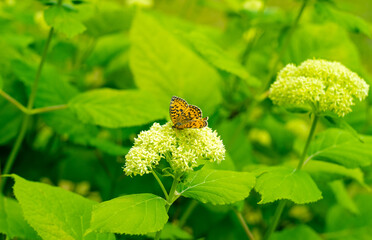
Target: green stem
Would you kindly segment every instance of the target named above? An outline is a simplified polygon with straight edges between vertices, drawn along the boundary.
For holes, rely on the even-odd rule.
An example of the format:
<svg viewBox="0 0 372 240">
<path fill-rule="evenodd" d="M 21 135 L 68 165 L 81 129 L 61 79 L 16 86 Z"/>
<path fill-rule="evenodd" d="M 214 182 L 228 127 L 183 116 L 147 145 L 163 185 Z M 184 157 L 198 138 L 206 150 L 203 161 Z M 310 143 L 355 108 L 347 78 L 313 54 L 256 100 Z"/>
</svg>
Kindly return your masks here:
<svg viewBox="0 0 372 240">
<path fill-rule="evenodd" d="M 195 200 L 191 200 L 187 208 L 186 207 L 186 211 L 183 214 L 178 223 L 178 225 L 181 229 L 184 226 L 187 220 L 195 208 L 198 204 L 199 203 Z"/>
<path fill-rule="evenodd" d="M 167 203 L 166 210 L 167 214 L 170 208 L 170 207 L 173 203 L 173 202 L 180 196 L 176 195 L 176 189 L 179 182 L 180 177 L 181 177 L 180 175 L 176 175 L 174 178 L 169 194 L 169 197 L 167 199 Z M 159 240 L 161 235 L 162 230 L 161 230 L 157 232 L 154 239 L 157 240 Z"/>
<path fill-rule="evenodd" d="M 278 54 L 275 59 L 273 66 L 268 76 L 268 78 L 266 82 L 263 86 L 263 91 L 266 91 L 270 84 L 273 78 L 277 71 L 278 70 L 276 70 L 280 61 L 281 58 L 282 60 L 283 55 L 289 44 L 291 39 L 291 37 L 298 24 L 301 17 L 308 2 L 308 0 L 303 0 L 303 2 L 297 15 L 295 20 L 293 24 L 290 28 L 285 38 L 282 46 Z"/>
<path fill-rule="evenodd" d="M 54 28 L 52 27 L 49 32 L 45 47 L 44 47 L 42 55 L 41 61 L 38 67 L 35 79 L 32 86 L 31 92 L 27 106 L 27 109 L 31 110 L 33 107 L 36 96 L 36 94 L 40 78 L 41 74 L 46 58 L 50 43 L 51 43 L 52 37 L 54 32 Z"/>
<path fill-rule="evenodd" d="M 296 168 L 296 170 L 300 170 L 302 168 L 308 149 L 308 148 L 315 132 L 315 130 L 319 117 L 317 114 L 314 114 L 314 116 L 311 127 L 307 140 L 298 164 Z"/>
<path fill-rule="evenodd" d="M 2 90 L 0 88 L 0 95 L 4 97 L 7 100 L 14 105 L 20 110 L 24 113 L 27 113 L 28 111 L 28 109 L 22 105 L 22 104 L 12 97 Z"/>
<path fill-rule="evenodd" d="M 243 216 L 242 216 L 241 212 L 240 212 L 235 209 L 233 209 L 233 210 L 237 217 L 247 236 L 250 240 L 255 240 L 254 236 L 253 235 L 245 221 Z"/>
<path fill-rule="evenodd" d="M 169 199 L 169 196 L 163 184 L 160 179 L 154 171 L 152 170 L 151 172 L 157 181 L 163 192 L 167 200 Z"/>
<path fill-rule="evenodd" d="M 266 240 L 268 240 L 276 228 L 282 213 L 284 208 L 286 204 L 286 200 L 280 200 L 275 212 L 273 220 L 270 226 L 263 239 Z"/>
<path fill-rule="evenodd" d="M 44 107 L 40 108 L 32 109 L 30 112 L 31 115 L 43 113 L 59 110 L 65 109 L 69 107 L 68 106 L 67 104 L 61 104 L 63 105 L 59 105 Z"/>
<path fill-rule="evenodd" d="M 46 58 L 49 46 L 54 32 L 54 28 L 51 28 L 49 32 L 47 40 L 43 51 L 41 60 L 37 71 L 30 95 L 27 106 L 27 113 L 23 117 L 20 131 L 17 137 L 7 161 L 4 169 L 3 174 L 9 174 L 10 172 L 16 157 L 17 157 L 19 150 L 25 136 L 30 119 L 31 118 L 30 113 L 32 109 L 35 100 L 37 89 L 41 74 Z M 2 192 L 8 178 L 3 178 L 0 184 L 0 192 Z M 58 4 L 61 4 L 62 0 L 59 0 Z"/>
<path fill-rule="evenodd" d="M 309 146 L 315 132 L 316 127 L 319 117 L 315 112 L 314 116 L 309 134 L 305 145 L 299 161 L 298 165 L 295 170 L 296 171 L 300 170 L 302 168 L 307 152 Z M 268 240 L 271 235 L 276 228 L 280 218 L 283 210 L 286 204 L 286 200 L 280 200 L 279 205 L 278 205 L 272 222 L 266 234 L 265 235 L 264 240 Z"/>
</svg>

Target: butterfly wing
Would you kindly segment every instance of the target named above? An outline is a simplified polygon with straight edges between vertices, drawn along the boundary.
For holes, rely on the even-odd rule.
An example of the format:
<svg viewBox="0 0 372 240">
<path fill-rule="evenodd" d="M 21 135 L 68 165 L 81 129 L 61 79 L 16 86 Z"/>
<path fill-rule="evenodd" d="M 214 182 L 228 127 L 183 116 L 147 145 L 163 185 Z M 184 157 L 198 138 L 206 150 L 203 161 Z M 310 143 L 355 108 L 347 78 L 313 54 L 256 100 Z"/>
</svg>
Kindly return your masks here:
<svg viewBox="0 0 372 240">
<path fill-rule="evenodd" d="M 208 121 L 207 123 L 208 117 L 204 117 L 206 118 L 201 118 L 193 120 L 191 120 L 187 122 L 176 127 L 176 128 L 180 129 L 189 128 L 202 128 L 208 126 Z"/>
<path fill-rule="evenodd" d="M 174 96 L 173 96 L 170 103 L 169 111 L 171 119 L 174 125 L 175 124 L 181 120 L 182 120 L 183 113 L 187 110 L 189 106 L 187 102 L 181 98 Z"/>
</svg>

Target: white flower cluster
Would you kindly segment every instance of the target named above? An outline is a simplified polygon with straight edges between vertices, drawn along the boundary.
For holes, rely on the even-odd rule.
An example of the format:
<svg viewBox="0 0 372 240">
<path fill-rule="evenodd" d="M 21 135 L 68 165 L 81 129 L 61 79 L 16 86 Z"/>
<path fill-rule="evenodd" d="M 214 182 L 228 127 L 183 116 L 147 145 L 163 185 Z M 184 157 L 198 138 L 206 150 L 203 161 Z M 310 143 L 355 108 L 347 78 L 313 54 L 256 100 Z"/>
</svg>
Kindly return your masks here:
<svg viewBox="0 0 372 240">
<path fill-rule="evenodd" d="M 351 71 L 341 64 L 337 62 L 333 62 L 322 60 L 307 60 L 297 67 L 293 64 L 289 64 L 279 72 L 277 79 L 271 86 L 269 98 L 276 104 L 285 106 L 288 105 L 296 105 L 311 104 L 316 107 L 319 112 L 323 112 L 330 111 L 335 113 L 341 117 L 352 111 L 351 106 L 355 104 L 354 99 L 362 100 L 368 95 L 369 85 L 355 73 Z"/>
<path fill-rule="evenodd" d="M 172 123 L 170 122 L 164 125 L 156 123 L 147 131 L 142 131 L 135 140 L 134 145 L 125 157 L 126 161 L 124 171 L 128 175 L 141 175 L 150 173 L 151 169 L 157 165 L 162 158 L 166 159 L 174 172 L 186 172 L 191 170 L 198 165 L 197 160 L 202 159 L 206 159 L 212 161 L 221 162 L 225 156 L 225 148 L 220 138 L 215 131 L 207 127 L 199 129 L 190 129 L 176 130 L 172 128 Z"/>
</svg>

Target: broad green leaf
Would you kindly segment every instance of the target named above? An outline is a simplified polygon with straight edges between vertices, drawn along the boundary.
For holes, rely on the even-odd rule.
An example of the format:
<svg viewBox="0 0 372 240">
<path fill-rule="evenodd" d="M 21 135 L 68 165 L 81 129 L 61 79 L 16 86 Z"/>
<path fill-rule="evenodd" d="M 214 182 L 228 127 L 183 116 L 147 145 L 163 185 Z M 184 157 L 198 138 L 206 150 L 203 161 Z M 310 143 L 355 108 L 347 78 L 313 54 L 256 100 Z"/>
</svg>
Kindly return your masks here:
<svg viewBox="0 0 372 240">
<path fill-rule="evenodd" d="M 309 156 L 308 159 L 313 159 L 326 161 L 335 163 L 340 164 L 346 167 L 353 168 L 361 166 L 366 166 L 371 164 L 372 160 L 372 141 L 365 139 L 364 143 L 353 137 L 353 135 L 348 132 L 338 129 L 329 129 L 317 135 L 315 140 L 311 144 L 308 153 Z"/>
<path fill-rule="evenodd" d="M 69 103 L 69 107 L 76 113 L 80 120 L 86 123 L 94 124 L 106 127 L 116 128 L 119 127 L 127 127 L 140 125 L 164 118 L 167 114 L 168 109 L 167 105 L 161 108 L 157 102 L 150 99 L 148 93 L 134 90 L 98 89 L 80 94 L 74 98 Z"/>
<path fill-rule="evenodd" d="M 0 77 L 0 91 L 3 87 L 3 80 L 1 74 Z"/>
<path fill-rule="evenodd" d="M 354 199 L 356 205 L 359 210 L 360 214 L 354 214 L 349 211 L 340 205 L 336 205 L 329 210 L 326 219 L 326 231 L 324 235 L 327 239 L 336 240 L 368 240 L 371 238 L 372 220 L 372 196 L 369 192 L 369 194 L 363 194 L 357 195 Z M 337 233 L 345 233 L 346 232 L 347 234 L 338 235 Z"/>
<path fill-rule="evenodd" d="M 130 35 L 131 43 L 130 60 L 130 64 L 135 80 L 136 84 L 139 88 L 148 92 L 157 97 L 163 106 L 168 105 L 172 96 L 176 95 L 185 99 L 191 104 L 198 105 L 207 116 L 212 113 L 221 100 L 220 89 L 221 80 L 217 71 L 187 47 L 163 26 L 159 23 L 155 17 L 147 13 L 138 11 L 133 23 Z"/>
<path fill-rule="evenodd" d="M 164 227 L 161 234 L 160 239 L 168 239 L 173 240 L 182 239 L 189 240 L 194 238 L 187 232 L 183 230 L 179 227 L 175 225 L 170 223 L 166 223 L 164 226 Z M 150 233 L 152 234 L 147 234 L 148 237 L 153 238 L 154 238 L 156 233 Z"/>
<path fill-rule="evenodd" d="M 322 194 L 313 180 L 309 175 L 309 174 L 302 170 L 296 171 L 292 168 L 278 167 L 272 167 L 264 170 L 262 174 L 258 176 L 255 188 L 257 192 L 261 194 L 261 200 L 259 204 L 269 203 L 281 199 L 287 199 L 292 201 L 297 204 L 303 204 L 317 201 L 322 198 Z"/>
<path fill-rule="evenodd" d="M 159 231 L 164 226 L 168 219 L 167 213 L 165 209 L 166 201 L 161 197 L 151 194 L 144 193 L 146 194 L 136 194 L 119 197 L 108 201 L 103 202 L 95 206 L 92 213 L 91 226 L 90 230 L 93 231 L 127 234 L 142 234 Z"/>
<path fill-rule="evenodd" d="M 96 126 L 83 123 L 77 117 L 71 109 L 65 109 L 42 114 L 42 119 L 59 134 L 67 135 L 75 143 L 87 146 L 92 146 L 114 155 L 120 155 L 119 152 L 126 152 L 121 147 L 113 144 L 113 143 L 97 138 L 98 130 Z M 35 107 L 45 107 L 49 106 L 67 104 L 69 100 L 78 95 L 77 89 L 71 85 L 53 68 L 47 65 L 46 64 L 41 77 L 35 102 Z M 35 67 L 21 61 L 13 61 L 12 63 L 13 71 L 20 80 L 25 83 L 29 91 L 36 72 Z M 18 121 L 6 121 L 6 124 L 16 124 Z M 0 136 L 6 136 L 12 132 L 7 130 L 5 134 Z M 13 113 L 10 111 L 5 113 L 8 114 Z M 1 117 L 0 122 L 3 120 Z"/>
<path fill-rule="evenodd" d="M 256 79 L 249 75 L 246 69 L 235 59 L 230 56 L 226 53 L 215 43 L 209 39 L 204 35 L 196 31 L 195 31 L 186 36 L 191 42 L 197 51 L 209 62 L 218 68 L 222 70 L 233 74 L 245 80 L 248 85 L 253 86 L 259 86 L 260 82 Z"/>
<path fill-rule="evenodd" d="M 350 195 L 347 191 L 343 182 L 344 181 L 338 180 L 330 183 L 329 184 L 336 198 L 338 203 L 346 209 L 355 214 L 357 214 L 360 212 L 359 211 L 356 205 L 352 199 Z"/>
<path fill-rule="evenodd" d="M 327 182 L 342 178 L 349 178 L 353 179 L 359 183 L 363 186 L 366 186 L 364 180 L 363 172 L 358 168 L 351 169 L 337 164 L 322 161 L 312 160 L 304 165 L 302 169 L 310 174 L 312 178 L 318 181 Z M 296 167 L 297 162 L 291 166 Z"/>
<path fill-rule="evenodd" d="M 72 37 L 80 33 L 84 32 L 86 28 L 78 18 L 77 14 L 75 11 L 69 10 L 62 6 L 55 5 L 45 10 L 44 15 L 44 16 L 46 23 L 52 27 L 54 27 L 57 31 L 62 33 L 69 37 Z"/>
<path fill-rule="evenodd" d="M 116 238 L 112 235 L 108 234 L 92 233 L 85 235 L 86 230 L 89 228 L 92 208 L 97 203 L 57 187 L 50 186 L 42 183 L 28 181 L 14 174 L 12 176 L 15 180 L 14 193 L 23 211 L 25 219 L 37 232 L 43 239 L 58 240 L 63 239 L 70 240 L 84 240 L 103 239 L 111 240 Z"/>
<path fill-rule="evenodd" d="M 122 156 L 128 153 L 129 149 L 116 144 L 110 141 L 105 139 L 95 138 L 84 138 L 74 137 L 73 140 L 76 143 L 78 143 L 85 146 L 91 146 L 96 147 L 102 151 L 114 156 Z"/>
<path fill-rule="evenodd" d="M 204 203 L 221 204 L 230 204 L 245 199 L 249 194 L 255 183 L 255 178 L 252 173 L 220 170 L 204 169 L 204 168 L 198 171 L 190 173 L 185 180 L 185 182 L 178 187 L 177 191 L 183 196 L 195 199 Z"/>
<path fill-rule="evenodd" d="M 337 9 L 337 6 L 332 6 L 329 2 L 323 1 L 317 1 L 315 4 L 315 9 L 318 14 L 325 19 L 332 21 L 342 26 L 350 31 L 357 33 L 361 33 L 365 35 L 370 38 L 372 37 L 372 28 L 371 24 L 359 17 L 350 13 Z"/>
<path fill-rule="evenodd" d="M 342 63 L 346 66 L 354 71 L 361 70 L 361 64 L 358 49 L 350 38 L 348 33 L 344 29 L 337 25 L 332 23 L 328 23 L 326 24 L 303 24 L 294 32 L 287 50 L 284 55 L 284 59 L 285 63 L 293 63 L 297 65 L 308 59 L 313 59 L 313 58 L 330 60 L 331 61 L 337 61 Z"/>
<path fill-rule="evenodd" d="M 22 210 L 19 204 L 13 199 L 0 195 L 0 233 L 7 235 L 10 239 L 17 238 L 28 239 L 32 240 L 36 239 L 40 239 L 40 238 L 35 231 L 26 221 L 23 216 Z"/>
<path fill-rule="evenodd" d="M 291 228 L 287 228 L 284 230 L 279 232 L 275 232 L 269 239 L 270 240 L 293 240 L 297 239 L 306 240 L 321 240 L 322 238 L 312 229 L 309 226 L 305 225 L 299 225 Z"/>
</svg>

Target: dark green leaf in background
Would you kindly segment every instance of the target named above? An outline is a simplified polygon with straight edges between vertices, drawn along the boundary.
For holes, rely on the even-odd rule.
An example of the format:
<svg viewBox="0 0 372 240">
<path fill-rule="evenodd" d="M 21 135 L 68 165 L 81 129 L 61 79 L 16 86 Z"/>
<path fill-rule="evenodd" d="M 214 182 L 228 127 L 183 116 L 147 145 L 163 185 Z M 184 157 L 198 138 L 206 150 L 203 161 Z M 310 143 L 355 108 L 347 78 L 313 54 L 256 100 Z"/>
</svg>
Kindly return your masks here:
<svg viewBox="0 0 372 240">
<path fill-rule="evenodd" d="M 184 45 L 171 33 L 158 22 L 154 16 L 142 12 L 138 12 L 133 23 L 131 31 L 131 40 L 130 65 L 133 72 L 136 84 L 140 89 L 151 93 L 151 95 L 160 99 L 160 103 L 164 106 L 168 105 L 172 96 L 176 95 L 185 99 L 190 103 L 201 107 L 204 113 L 208 114 L 212 113 L 221 100 L 220 87 L 221 79 L 216 70 L 209 65 L 191 50 Z"/>
<path fill-rule="evenodd" d="M 73 37 L 78 34 L 84 32 L 86 28 L 81 22 L 78 18 L 77 14 L 75 11 L 69 10 L 63 7 L 64 6 L 59 6 L 55 5 L 45 10 L 44 15 L 45 20 L 50 26 L 55 28 L 58 32 L 64 33 L 65 35 L 69 37 Z"/>
<path fill-rule="evenodd" d="M 313 159 L 327 161 L 335 163 L 340 164 L 346 167 L 353 168 L 361 166 L 366 166 L 372 164 L 372 141 L 366 139 L 364 143 L 361 142 L 348 132 L 338 129 L 329 129 L 317 135 L 315 139 L 311 144 L 308 153 L 309 159 Z"/>
<path fill-rule="evenodd" d="M 157 99 L 151 99 L 147 93 L 135 90 L 98 89 L 78 95 L 69 102 L 69 107 L 76 113 L 80 120 L 86 123 L 98 125 L 111 128 L 137 126 L 152 122 L 166 117 L 168 113 L 168 105 L 160 106 L 156 100 Z"/>
<path fill-rule="evenodd" d="M 323 1 L 317 1 L 315 5 L 315 9 L 317 14 L 323 18 L 327 20 L 332 21 L 352 32 L 361 33 L 365 35 L 370 38 L 372 37 L 372 25 L 368 22 L 357 16 L 345 11 L 338 9 L 335 5 L 331 5 L 331 2 Z"/>
<path fill-rule="evenodd" d="M 322 238 L 312 229 L 309 226 L 305 225 L 300 225 L 290 228 L 288 228 L 279 232 L 275 232 L 269 240 L 295 240 L 299 239 L 304 240 L 321 240 Z"/>
<path fill-rule="evenodd" d="M 119 197 L 99 204 L 95 206 L 92 215 L 91 226 L 90 230 L 92 231 L 117 233 L 138 234 L 145 234 L 145 233 L 158 231 L 163 228 L 168 219 L 168 216 L 165 207 L 166 201 L 161 197 L 151 194 L 136 194 Z"/>
</svg>

